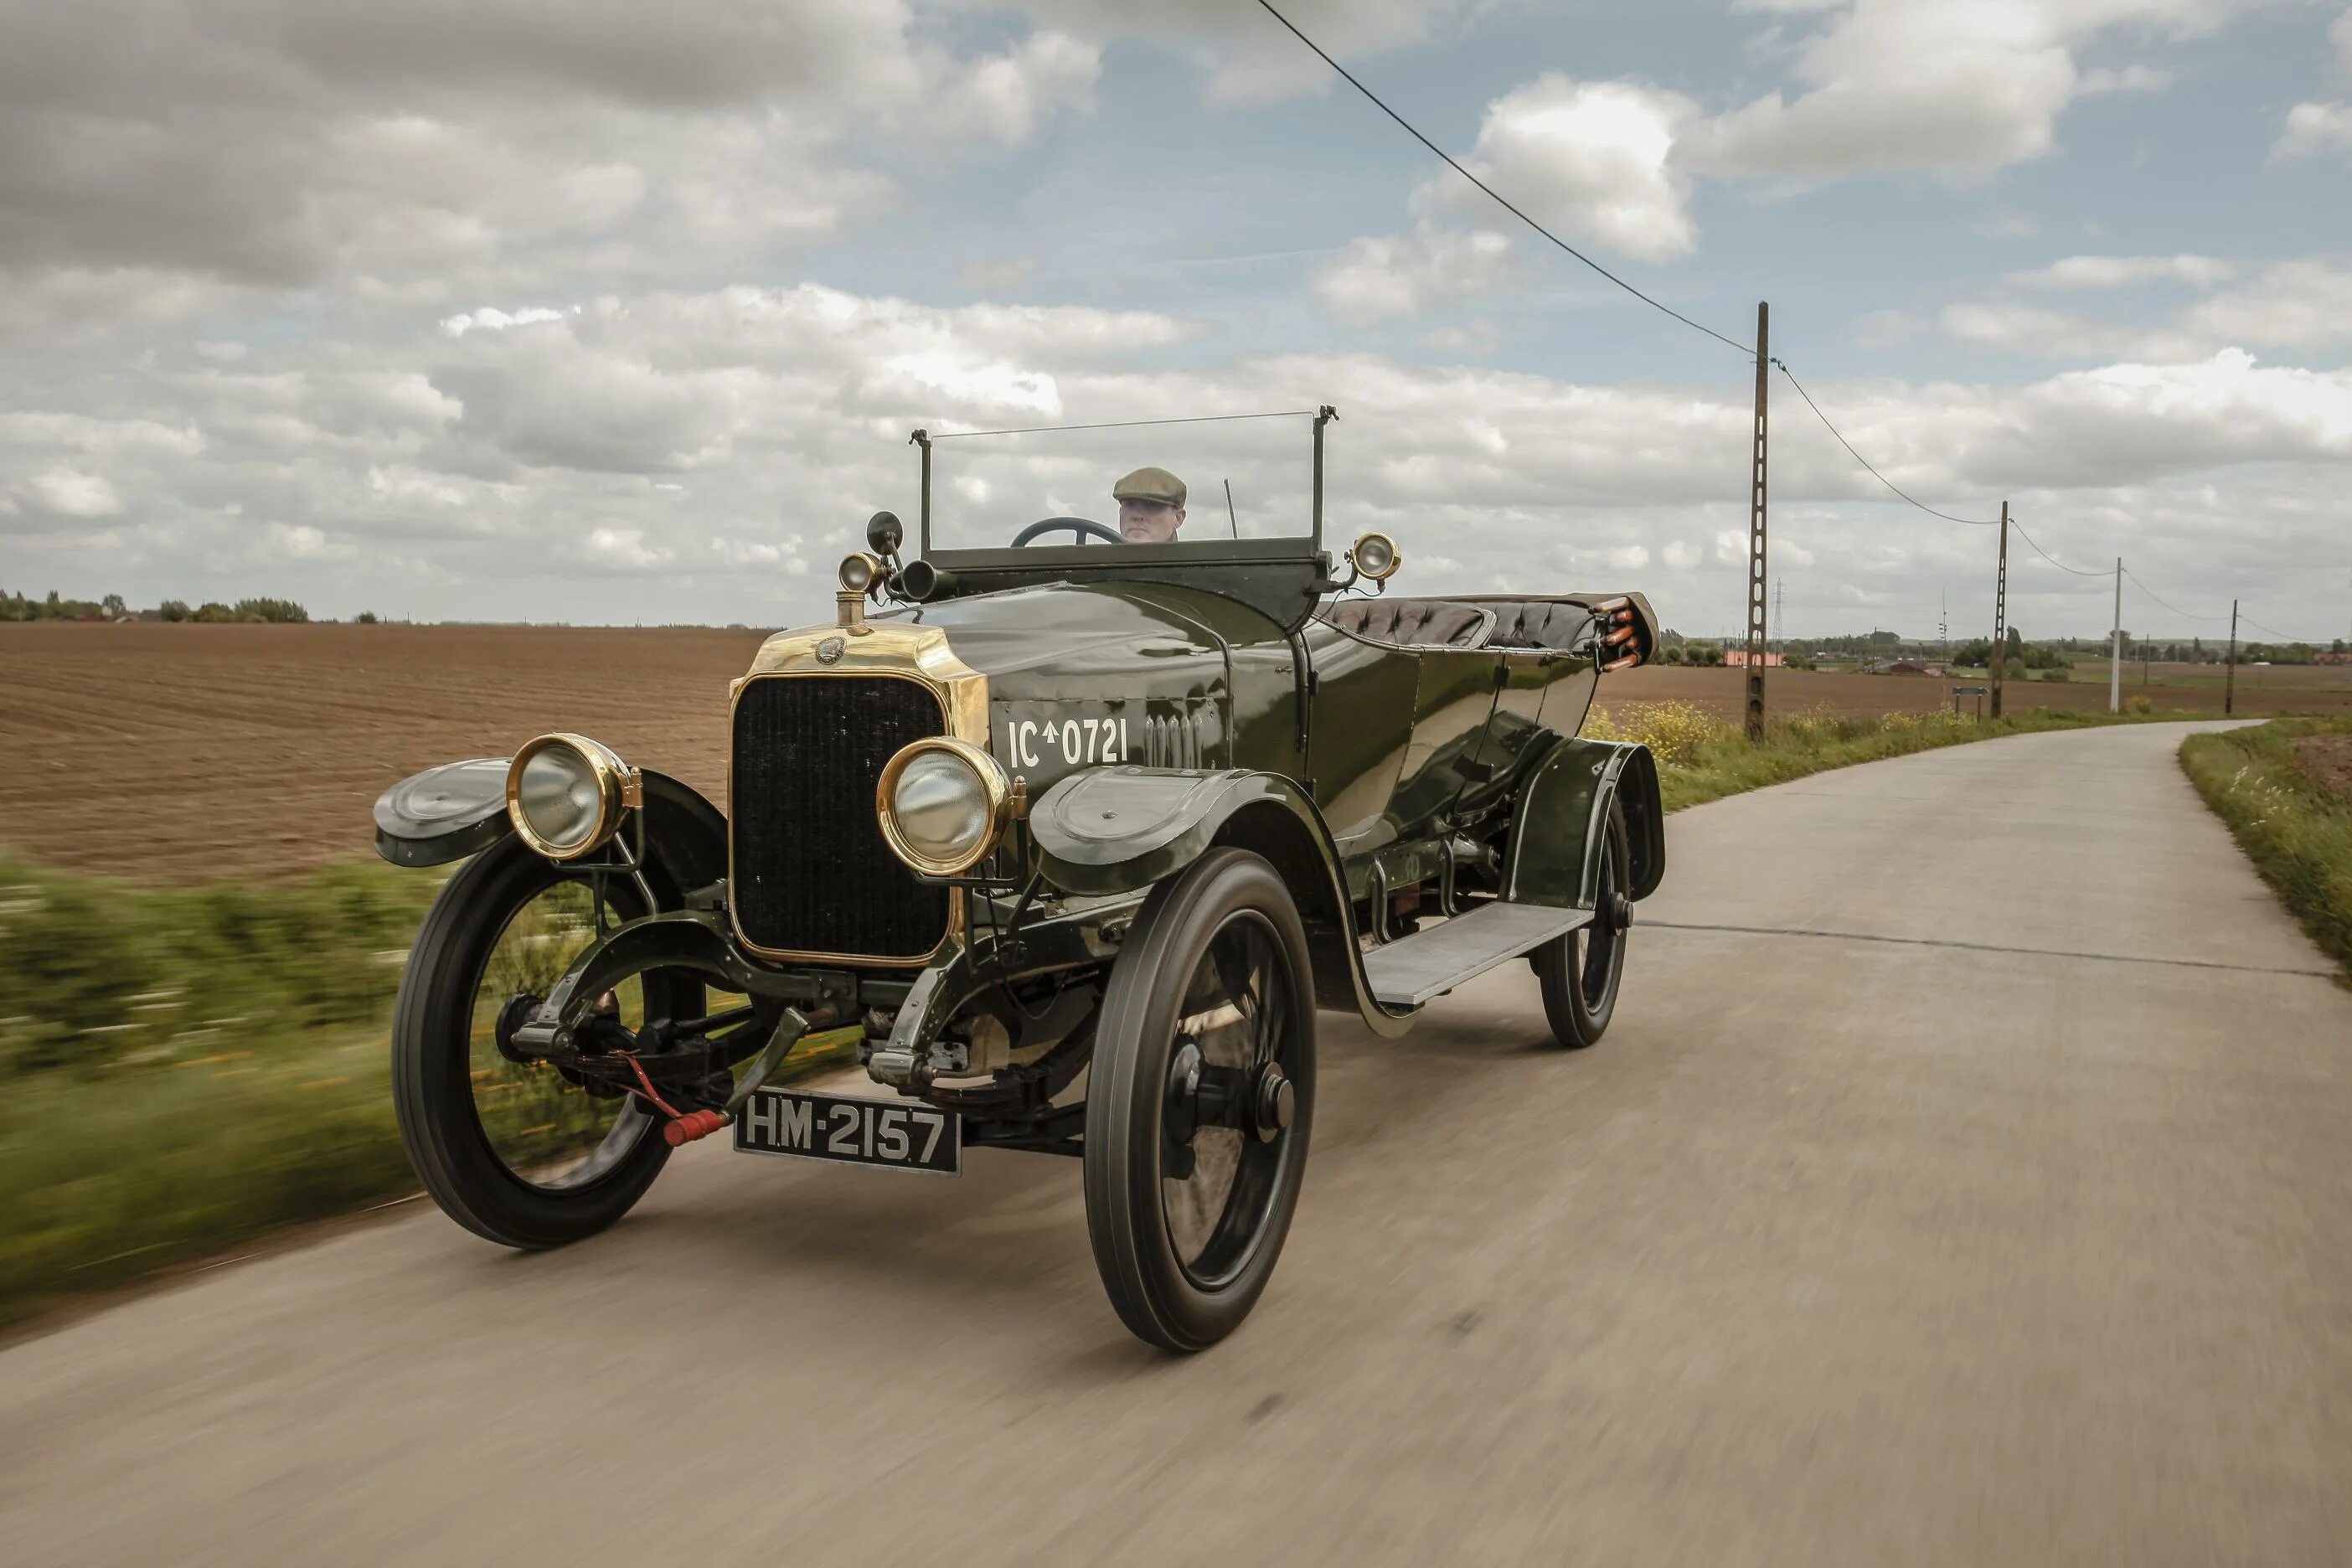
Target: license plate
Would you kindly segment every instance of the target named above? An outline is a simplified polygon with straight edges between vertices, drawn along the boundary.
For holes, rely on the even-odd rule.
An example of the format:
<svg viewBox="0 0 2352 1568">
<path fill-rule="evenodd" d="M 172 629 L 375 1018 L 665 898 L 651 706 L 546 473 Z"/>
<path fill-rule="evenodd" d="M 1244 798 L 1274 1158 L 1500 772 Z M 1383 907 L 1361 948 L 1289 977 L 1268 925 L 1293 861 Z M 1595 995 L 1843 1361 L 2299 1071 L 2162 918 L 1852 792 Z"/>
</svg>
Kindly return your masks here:
<svg viewBox="0 0 2352 1568">
<path fill-rule="evenodd" d="M 734 1148 L 742 1151 L 951 1175 L 960 1173 L 961 1119 L 935 1108 L 773 1089 L 755 1090 L 741 1108 L 734 1125 Z"/>
</svg>

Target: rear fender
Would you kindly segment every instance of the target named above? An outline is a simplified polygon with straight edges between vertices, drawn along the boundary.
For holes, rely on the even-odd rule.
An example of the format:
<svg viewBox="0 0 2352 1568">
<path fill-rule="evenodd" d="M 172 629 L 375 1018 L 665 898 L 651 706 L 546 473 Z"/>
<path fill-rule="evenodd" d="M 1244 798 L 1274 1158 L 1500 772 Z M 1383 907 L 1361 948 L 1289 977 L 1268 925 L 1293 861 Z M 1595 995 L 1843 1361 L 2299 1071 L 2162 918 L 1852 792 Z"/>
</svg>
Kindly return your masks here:
<svg viewBox="0 0 2352 1568">
<path fill-rule="evenodd" d="M 1316 805 L 1299 785 L 1277 774 L 1240 770 L 1198 771 L 1118 766 L 1076 773 L 1051 787 L 1030 812 L 1029 826 L 1045 880 L 1066 894 L 1108 896 L 1144 890 L 1181 872 L 1211 848 L 1230 844 L 1261 855 L 1275 866 L 1296 900 L 1308 939 L 1318 1008 L 1358 1015 L 1377 1034 L 1392 1038 L 1409 1028 L 1413 1010 L 1388 1008 L 1371 997 L 1339 855 Z"/>
<path fill-rule="evenodd" d="M 374 806 L 377 853 L 392 864 L 421 868 L 478 854 L 514 832 L 506 810 L 505 787 L 508 758 L 479 758 L 443 765 L 406 778 L 385 792 Z M 670 776 L 647 769 L 642 773 L 648 873 L 667 887 L 666 905 L 690 890 L 716 883 L 726 876 L 728 838 L 725 816 L 695 789 Z M 634 832 L 634 826 L 625 822 L 622 833 Z"/>
<path fill-rule="evenodd" d="M 1564 739 L 1537 767 L 1521 795 L 1515 816 L 1504 868 L 1503 896 L 1513 902 L 1591 910 L 1594 903 L 1611 805 L 1622 806 L 1632 851 L 1630 897 L 1645 899 L 1662 882 L 1664 868 L 1664 810 L 1654 759 L 1645 745 L 1577 738 Z"/>
</svg>

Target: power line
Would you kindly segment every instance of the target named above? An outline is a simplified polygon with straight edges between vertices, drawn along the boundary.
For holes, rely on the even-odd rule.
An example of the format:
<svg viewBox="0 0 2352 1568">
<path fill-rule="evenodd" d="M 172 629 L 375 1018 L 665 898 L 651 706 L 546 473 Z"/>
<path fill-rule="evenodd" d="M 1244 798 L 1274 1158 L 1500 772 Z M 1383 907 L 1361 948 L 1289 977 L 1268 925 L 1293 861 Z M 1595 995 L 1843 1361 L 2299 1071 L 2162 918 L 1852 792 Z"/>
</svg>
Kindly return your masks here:
<svg viewBox="0 0 2352 1568">
<path fill-rule="evenodd" d="M 2012 515 L 2010 525 L 2044 561 L 2063 571 L 2080 576 L 2103 578 L 2111 575 L 2111 570 L 2089 570 L 2071 567 L 2051 555 L 2022 530 L 2016 517 Z"/>
<path fill-rule="evenodd" d="M 1779 367 L 1822 424 L 1856 461 L 1891 491 L 1918 510 L 1949 521 L 1974 526 L 1998 526 L 1998 519 L 1980 520 L 1962 518 L 1940 510 L 1919 501 L 1889 479 L 1856 450 L 1822 412 L 1783 362 L 1776 358 L 1771 363 Z"/>
<path fill-rule="evenodd" d="M 2278 632 L 2248 616 L 2242 614 L 2241 618 L 2244 624 L 2267 633 L 2271 636 L 2291 643 L 2302 643 L 2307 646 L 2319 646 L 2326 640 L 2318 638 L 2309 639 L 2295 638 Z"/>
<path fill-rule="evenodd" d="M 1438 158 L 1547 240 L 1613 284 L 1658 310 L 1722 343 L 1753 358 L 1756 350 L 1681 314 L 1623 279 L 1560 238 L 1490 186 L 1413 126 L 1302 31 L 1267 0 L 1258 0 L 1262 7 L 1377 108 Z"/>
<path fill-rule="evenodd" d="M 2130 571 L 2128 567 L 2124 567 L 2123 572 L 2141 592 L 2161 607 L 2177 616 L 2196 620 L 2209 622 L 2221 622 L 2228 617 L 2220 616 L 2205 616 L 2181 610 L 2158 596 Z"/>
</svg>

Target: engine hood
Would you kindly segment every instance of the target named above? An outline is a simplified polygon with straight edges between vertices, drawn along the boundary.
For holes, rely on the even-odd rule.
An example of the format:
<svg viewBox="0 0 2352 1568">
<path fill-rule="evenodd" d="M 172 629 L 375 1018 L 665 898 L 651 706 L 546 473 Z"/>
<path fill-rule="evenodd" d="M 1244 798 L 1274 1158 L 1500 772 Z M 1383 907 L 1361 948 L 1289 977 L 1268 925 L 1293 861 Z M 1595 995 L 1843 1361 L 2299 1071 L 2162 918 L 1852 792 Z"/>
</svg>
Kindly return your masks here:
<svg viewBox="0 0 2352 1568">
<path fill-rule="evenodd" d="M 1227 684 L 1231 646 L 1282 640 L 1281 629 L 1269 617 L 1221 595 L 1172 584 L 1045 584 L 915 608 L 904 619 L 941 631 L 958 660 L 988 679 L 991 700 L 1098 698 L 1140 699 L 1219 696 Z"/>
</svg>

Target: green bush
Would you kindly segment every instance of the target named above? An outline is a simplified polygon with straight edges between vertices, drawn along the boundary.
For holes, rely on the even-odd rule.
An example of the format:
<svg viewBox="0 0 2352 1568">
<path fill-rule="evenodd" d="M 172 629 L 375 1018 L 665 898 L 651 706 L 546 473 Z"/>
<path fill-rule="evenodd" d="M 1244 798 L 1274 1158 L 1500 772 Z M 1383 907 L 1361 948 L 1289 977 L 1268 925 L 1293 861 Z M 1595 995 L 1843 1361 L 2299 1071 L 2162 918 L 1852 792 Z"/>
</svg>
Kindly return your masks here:
<svg viewBox="0 0 2352 1568">
<path fill-rule="evenodd" d="M 12 860 L 0 863 L 0 995 L 9 999 L 0 1024 L 0 1068 L 14 1073 L 95 1068 L 209 1050 L 225 1035 L 286 1036 L 320 1025 L 363 1022 L 383 1016 L 397 983 L 397 963 L 439 879 L 367 862 L 339 866 L 296 883 L 223 883 L 199 889 L 153 888 L 49 873 Z"/>
<path fill-rule="evenodd" d="M 287 600 L 266 597 L 240 599 L 234 607 L 234 614 L 238 620 L 278 624 L 305 623 L 310 619 L 306 609 L 299 604 Z"/>
</svg>

